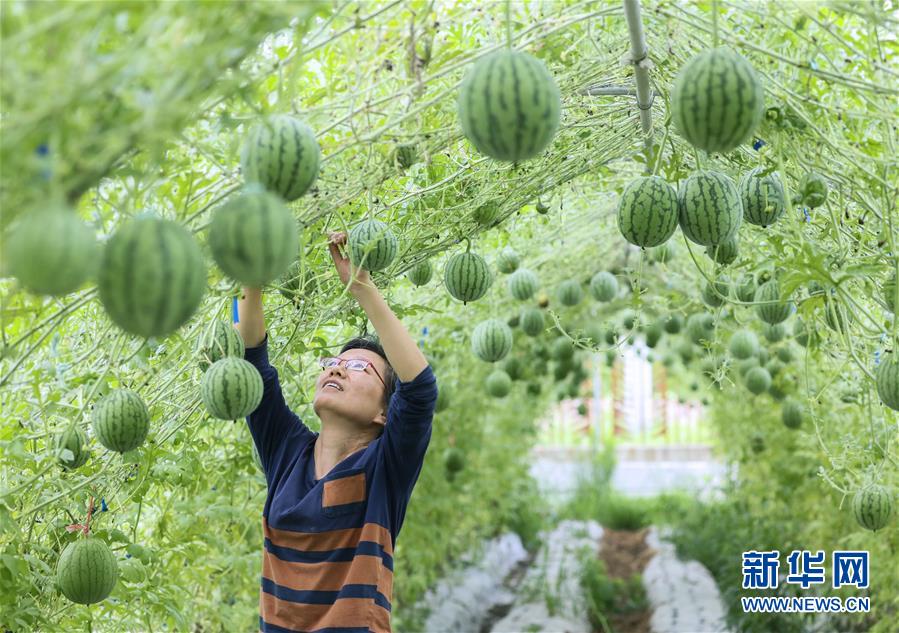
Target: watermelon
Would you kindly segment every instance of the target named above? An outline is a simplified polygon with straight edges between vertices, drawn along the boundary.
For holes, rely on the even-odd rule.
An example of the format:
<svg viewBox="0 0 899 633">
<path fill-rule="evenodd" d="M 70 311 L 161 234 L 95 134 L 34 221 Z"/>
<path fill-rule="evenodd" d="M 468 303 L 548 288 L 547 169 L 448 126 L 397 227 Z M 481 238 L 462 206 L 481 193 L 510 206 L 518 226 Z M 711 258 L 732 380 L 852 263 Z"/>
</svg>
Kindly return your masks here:
<svg viewBox="0 0 899 633">
<path fill-rule="evenodd" d="M 757 286 L 754 276 L 750 274 L 746 274 L 741 276 L 737 283 L 735 290 L 736 296 L 738 300 L 745 303 L 749 303 L 754 301 L 755 294 Z"/>
<path fill-rule="evenodd" d="M 475 253 L 466 252 L 453 255 L 447 262 L 444 272 L 444 283 L 451 296 L 466 303 L 479 299 L 485 295 L 492 283 L 493 279 L 487 263 L 484 258 Z"/>
<path fill-rule="evenodd" d="M 741 359 L 746 359 L 751 357 L 757 355 L 759 348 L 759 342 L 757 336 L 752 331 L 743 329 L 734 333 L 731 338 L 729 344 L 729 352 L 734 358 Z"/>
<path fill-rule="evenodd" d="M 489 395 L 495 398 L 503 398 L 507 396 L 511 390 L 512 382 L 511 377 L 504 370 L 495 370 L 488 375 L 486 382 L 486 389 Z"/>
<path fill-rule="evenodd" d="M 524 367 L 520 358 L 512 356 L 509 356 L 503 364 L 503 369 L 510 379 L 514 381 L 522 378 L 524 371 Z"/>
<path fill-rule="evenodd" d="M 663 366 L 669 368 L 673 366 L 677 360 L 675 356 L 671 353 L 667 353 L 663 355 L 661 362 Z"/>
<path fill-rule="evenodd" d="M 398 249 L 398 240 L 394 233 L 385 223 L 375 219 L 368 219 L 361 222 L 351 229 L 348 238 L 350 259 L 355 266 L 371 271 L 379 271 L 388 267 L 396 257 Z"/>
<path fill-rule="evenodd" d="M 507 320 L 507 324 L 508 324 L 510 328 L 515 328 L 519 326 L 520 321 L 520 317 L 516 314 L 511 317 Z"/>
<path fill-rule="evenodd" d="M 696 313 L 688 317 L 686 324 L 686 332 L 689 339 L 695 344 L 699 344 L 703 341 L 711 341 L 713 337 L 715 328 L 714 319 L 709 313 Z"/>
<path fill-rule="evenodd" d="M 299 303 L 302 298 L 315 290 L 317 286 L 317 281 L 312 272 L 308 267 L 304 266 L 304 263 L 300 258 L 291 263 L 284 275 L 277 282 L 278 290 L 282 296 L 291 301 Z"/>
<path fill-rule="evenodd" d="M 657 246 L 666 242 L 673 234 L 677 227 L 678 215 L 678 201 L 676 191 L 663 178 L 656 176 L 636 178 L 626 186 L 619 201 L 617 213 L 618 226 L 621 233 L 628 242 L 644 248 Z"/>
<path fill-rule="evenodd" d="M 790 347 L 784 346 L 777 349 L 776 353 L 779 360 L 784 363 L 790 363 L 793 359 L 793 353 Z"/>
<path fill-rule="evenodd" d="M 451 388 L 449 384 L 441 381 L 438 391 L 435 407 L 435 412 L 441 412 L 448 408 L 450 405 Z"/>
<path fill-rule="evenodd" d="M 478 60 L 466 73 L 461 83 L 458 96 L 458 116 L 464 134 L 477 150 L 497 160 L 519 162 L 536 156 L 550 144 L 556 133 L 560 121 L 561 101 L 558 87 L 543 63 L 527 53 L 502 48 Z"/>
<path fill-rule="evenodd" d="M 707 256 L 719 264 L 724 265 L 728 265 L 734 262 L 737 258 L 739 254 L 739 249 L 737 237 L 735 236 L 715 246 L 706 247 L 706 252 Z"/>
<path fill-rule="evenodd" d="M 541 215 L 546 215 L 550 211 L 550 207 L 538 200 L 535 206 L 537 213 Z"/>
<path fill-rule="evenodd" d="M 654 322 L 647 327 L 645 334 L 645 341 L 648 348 L 655 348 L 663 334 L 662 326 L 658 322 Z"/>
<path fill-rule="evenodd" d="M 851 312 L 846 311 L 841 304 L 834 299 L 825 296 L 824 306 L 825 320 L 826 325 L 832 330 L 844 334 L 848 332 L 848 323 L 851 322 Z"/>
<path fill-rule="evenodd" d="M 785 209 L 783 185 L 775 172 L 764 174 L 764 168 L 755 168 L 743 176 L 740 183 L 740 194 L 743 206 L 744 218 L 750 223 L 764 228 L 773 224 L 783 215 Z"/>
<path fill-rule="evenodd" d="M 590 281 L 590 291 L 595 300 L 602 302 L 606 302 L 610 301 L 616 297 L 619 289 L 617 279 L 609 272 L 602 271 L 595 274 Z"/>
<path fill-rule="evenodd" d="M 897 275 L 895 269 L 882 288 L 882 295 L 886 308 L 891 312 L 895 312 L 894 305 L 895 307 L 896 297 Z"/>
<path fill-rule="evenodd" d="M 633 330 L 637 325 L 637 314 L 633 310 L 624 310 L 621 314 L 621 322 L 624 328 L 628 330 Z"/>
<path fill-rule="evenodd" d="M 520 315 L 520 325 L 525 334 L 532 337 L 537 336 L 543 332 L 545 328 L 545 321 L 542 310 L 536 308 L 525 308 Z"/>
<path fill-rule="evenodd" d="M 210 365 L 227 356 L 244 358 L 245 344 L 238 330 L 231 325 L 216 319 L 204 332 L 197 342 L 196 351 L 199 361 L 200 369 L 205 372 Z"/>
<path fill-rule="evenodd" d="M 565 336 L 559 336 L 553 343 L 551 351 L 551 355 L 554 360 L 562 362 L 567 362 L 572 360 L 574 355 L 574 348 L 569 338 Z"/>
<path fill-rule="evenodd" d="M 573 306 L 578 304 L 583 298 L 583 291 L 578 280 L 568 280 L 561 283 L 558 287 L 557 292 L 557 296 L 560 302 L 561 303 L 566 306 Z"/>
<path fill-rule="evenodd" d="M 504 247 L 497 257 L 497 267 L 500 272 L 504 274 L 510 274 L 516 271 L 520 264 L 520 259 L 516 251 L 509 247 Z"/>
<path fill-rule="evenodd" d="M 676 334 L 680 332 L 684 324 L 683 317 L 675 313 L 667 316 L 664 320 L 663 327 L 665 331 L 670 334 Z"/>
<path fill-rule="evenodd" d="M 756 432 L 750 436 L 750 446 L 751 450 L 755 453 L 762 453 L 765 449 L 765 441 L 764 436 L 760 433 Z"/>
<path fill-rule="evenodd" d="M 884 355 L 875 371 L 875 375 L 877 392 L 884 405 L 894 410 L 899 411 L 899 362 L 894 354 Z"/>
<path fill-rule="evenodd" d="M 62 593 L 72 602 L 85 605 L 100 602 L 110 595 L 118 579 L 118 565 L 115 555 L 104 541 L 95 537 L 87 537 L 68 544 L 59 557 L 57 565 L 57 583 Z"/>
<path fill-rule="evenodd" d="M 768 362 L 769 358 L 769 354 L 767 349 L 763 346 L 759 346 L 756 357 L 759 361 L 759 365 L 764 365 Z"/>
<path fill-rule="evenodd" d="M 75 211 L 59 206 L 50 206 L 20 215 L 11 227 L 8 238 L 4 240 L 5 257 L 9 273 L 16 278 L 25 289 L 36 294 L 55 296 L 63 296 L 76 290 L 94 273 L 99 249 L 92 229 L 79 219 Z"/>
<path fill-rule="evenodd" d="M 564 380 L 571 372 L 573 368 L 571 359 L 566 359 L 557 361 L 553 368 L 553 379 L 558 382 Z"/>
<path fill-rule="evenodd" d="M 407 273 L 407 277 L 414 286 L 423 286 L 429 283 L 433 275 L 433 268 L 430 260 L 425 260 L 413 266 Z"/>
<path fill-rule="evenodd" d="M 143 444 L 149 431 L 150 416 L 145 404 L 138 394 L 133 391 L 125 389 L 116 389 L 109 393 L 95 405 L 92 415 L 92 425 L 93 433 L 103 446 L 110 450 L 122 453 L 132 450 Z"/>
<path fill-rule="evenodd" d="M 472 334 L 472 350 L 477 357 L 486 362 L 493 362 L 503 359 L 511 349 L 513 340 L 513 333 L 506 323 L 498 319 L 487 319 L 476 326 Z"/>
<path fill-rule="evenodd" d="M 419 161 L 419 154 L 416 143 L 404 143 L 397 146 L 394 152 L 394 161 L 400 169 L 407 169 L 417 162 Z"/>
<path fill-rule="evenodd" d="M 828 185 L 822 176 L 814 172 L 808 172 L 803 177 L 800 182 L 799 188 L 801 203 L 811 208 L 815 208 L 823 205 L 826 200 L 828 193 Z"/>
<path fill-rule="evenodd" d="M 134 218 L 118 229 L 104 246 L 98 274 L 98 290 L 100 301 L 111 320 L 128 333 L 143 337 L 161 337 L 173 333 L 193 315 L 205 294 L 207 270 L 201 250 L 190 233 L 180 225 L 172 221 L 145 215 Z"/>
<path fill-rule="evenodd" d="M 684 364 L 688 363 L 694 358 L 696 350 L 694 346 L 688 341 L 684 340 L 679 343 L 676 350 Z"/>
<path fill-rule="evenodd" d="M 671 242 L 667 242 L 649 250 L 649 255 L 652 262 L 659 263 L 666 263 L 670 261 L 673 256 L 674 250 Z"/>
<path fill-rule="evenodd" d="M 592 323 L 585 328 L 583 335 L 588 341 L 588 345 L 597 346 L 602 344 L 604 333 L 598 324 Z"/>
<path fill-rule="evenodd" d="M 756 310 L 759 317 L 763 322 L 774 325 L 782 322 L 788 318 L 792 310 L 793 304 L 788 298 L 785 302 L 781 300 L 779 287 L 776 279 L 771 279 L 758 287 L 755 294 L 754 301 L 761 304 L 756 306 Z"/>
<path fill-rule="evenodd" d="M 784 368 L 786 365 L 777 358 L 774 358 L 766 363 L 765 367 L 768 371 L 772 378 L 778 375 Z"/>
<path fill-rule="evenodd" d="M 241 166 L 245 182 L 258 184 L 287 201 L 292 201 L 302 196 L 311 186 L 317 177 L 320 166 L 320 148 L 312 130 L 298 119 L 285 115 L 272 115 L 251 129 L 243 146 L 241 154 Z"/>
<path fill-rule="evenodd" d="M 886 526 L 889 522 L 892 514 L 893 502 L 893 495 L 886 487 L 876 484 L 869 484 L 855 493 L 852 502 L 853 513 L 859 525 L 869 530 L 876 531 Z"/>
<path fill-rule="evenodd" d="M 784 338 L 786 334 L 786 328 L 782 323 L 774 324 L 769 324 L 765 323 L 762 328 L 763 334 L 768 341 L 773 343 L 778 342 Z"/>
<path fill-rule="evenodd" d="M 736 363 L 736 367 L 737 371 L 741 377 L 745 377 L 747 375 L 748 371 L 756 367 L 760 367 L 760 362 L 758 357 L 753 356 L 749 358 L 742 360 Z"/>
<path fill-rule="evenodd" d="M 494 202 L 488 202 L 476 208 L 472 215 L 472 217 L 477 224 L 483 227 L 490 227 L 495 223 L 499 215 L 500 209 L 498 204 Z"/>
<path fill-rule="evenodd" d="M 577 410 L 578 414 L 579 415 L 583 417 L 587 416 L 588 412 L 588 408 L 586 404 L 582 402 L 582 403 L 578 404 Z"/>
<path fill-rule="evenodd" d="M 508 281 L 508 288 L 511 295 L 516 299 L 522 301 L 530 299 L 537 290 L 539 285 L 539 279 L 535 273 L 527 269 L 520 268 L 509 276 Z"/>
<path fill-rule="evenodd" d="M 722 244 L 735 237 L 742 222 L 742 203 L 733 181 L 725 175 L 715 171 L 700 171 L 694 173 L 683 182 L 679 197 L 679 224 L 685 236 L 693 242 L 707 247 Z"/>
<path fill-rule="evenodd" d="M 728 152 L 748 140 L 758 125 L 764 112 L 764 90 L 755 69 L 744 57 L 727 47 L 719 47 L 698 54 L 681 68 L 675 79 L 670 98 L 672 119 L 679 134 L 695 147 L 710 152 Z"/>
<path fill-rule="evenodd" d="M 263 393 L 263 382 L 259 371 L 250 363 L 242 358 L 226 357 L 214 363 L 203 376 L 201 382 L 201 397 L 210 415 L 216 418 L 226 420 L 235 420 L 248 416 L 259 406 Z"/>
<path fill-rule="evenodd" d="M 455 474 L 464 469 L 465 463 L 465 457 L 461 450 L 455 447 L 449 447 L 444 452 L 443 456 L 445 469 L 448 474 Z"/>
<path fill-rule="evenodd" d="M 58 459 L 60 464 L 67 470 L 72 470 L 78 468 L 86 463 L 90 456 L 90 451 L 88 445 L 88 439 L 86 433 L 76 424 L 71 424 L 61 433 L 56 437 L 55 444 L 55 450 L 69 450 L 72 454 L 72 458 L 68 459 L 60 455 Z"/>
<path fill-rule="evenodd" d="M 724 304 L 729 292 L 729 281 L 726 277 L 722 277 L 712 283 L 706 282 L 703 288 L 701 295 L 703 302 L 712 307 L 718 307 Z"/>
<path fill-rule="evenodd" d="M 616 328 L 611 327 L 605 331 L 604 338 L 605 342 L 609 345 L 617 345 L 618 341 L 619 333 Z"/>
<path fill-rule="evenodd" d="M 763 367 L 753 367 L 746 373 L 745 380 L 747 388 L 750 392 L 756 395 L 760 394 L 768 390 L 771 385 L 771 376 L 767 369 Z"/>
</svg>

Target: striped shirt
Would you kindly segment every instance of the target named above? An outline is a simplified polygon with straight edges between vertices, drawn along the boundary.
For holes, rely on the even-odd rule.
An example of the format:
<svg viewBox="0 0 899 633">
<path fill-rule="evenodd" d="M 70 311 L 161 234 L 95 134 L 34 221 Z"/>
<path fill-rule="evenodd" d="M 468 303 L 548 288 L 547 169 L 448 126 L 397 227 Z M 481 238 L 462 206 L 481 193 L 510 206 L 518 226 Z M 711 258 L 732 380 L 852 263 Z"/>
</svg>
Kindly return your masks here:
<svg viewBox="0 0 899 633">
<path fill-rule="evenodd" d="M 246 349 L 245 358 L 259 370 L 265 386 L 261 404 L 247 419 L 265 473 L 268 489 L 262 521 L 264 539 L 260 599 L 260 630 L 265 632 L 380 633 L 392 631 L 390 618 L 393 580 L 393 552 L 411 494 L 420 473 L 430 437 L 437 392 L 436 379 L 429 365 L 410 382 L 399 381 L 391 398 L 383 435 L 339 463 L 322 480 L 315 480 L 313 449 L 317 436 L 286 405 L 275 368 L 268 363 L 267 336 L 260 346 Z"/>
</svg>

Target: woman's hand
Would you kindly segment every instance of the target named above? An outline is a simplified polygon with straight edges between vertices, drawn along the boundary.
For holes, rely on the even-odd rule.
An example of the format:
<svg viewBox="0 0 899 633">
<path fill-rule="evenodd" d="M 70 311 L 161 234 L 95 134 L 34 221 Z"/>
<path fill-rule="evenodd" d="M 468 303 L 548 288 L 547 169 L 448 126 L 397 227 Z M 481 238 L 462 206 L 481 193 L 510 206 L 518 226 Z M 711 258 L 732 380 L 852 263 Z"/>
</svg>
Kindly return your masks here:
<svg viewBox="0 0 899 633">
<path fill-rule="evenodd" d="M 345 288 L 348 284 L 353 266 L 348 256 L 342 252 L 341 247 L 347 248 L 347 232 L 329 232 L 329 249 L 341 282 Z M 353 272 L 355 273 L 353 283 L 349 289 L 352 294 L 361 290 L 374 287 L 368 270 L 356 267 Z"/>
</svg>

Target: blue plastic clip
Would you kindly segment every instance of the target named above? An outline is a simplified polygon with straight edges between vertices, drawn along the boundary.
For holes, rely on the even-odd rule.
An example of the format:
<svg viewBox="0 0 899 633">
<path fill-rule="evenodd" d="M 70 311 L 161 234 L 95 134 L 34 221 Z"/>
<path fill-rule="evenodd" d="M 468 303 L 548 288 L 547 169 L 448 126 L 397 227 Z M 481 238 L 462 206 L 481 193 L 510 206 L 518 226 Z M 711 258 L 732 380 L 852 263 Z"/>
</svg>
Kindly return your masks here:
<svg viewBox="0 0 899 633">
<path fill-rule="evenodd" d="M 880 352 L 879 350 L 875 350 L 874 355 L 874 363 L 875 367 L 879 365 L 880 359 Z"/>
<path fill-rule="evenodd" d="M 803 207 L 803 209 L 802 209 L 806 223 L 810 223 L 811 219 L 810 212 L 809 214 L 809 210 L 807 207 Z"/>
<path fill-rule="evenodd" d="M 235 296 L 232 303 L 232 323 L 239 323 L 238 304 L 238 300 Z"/>
<path fill-rule="evenodd" d="M 761 139 L 756 139 L 753 144 L 753 148 L 757 151 L 762 147 L 766 145 L 765 141 Z"/>
<path fill-rule="evenodd" d="M 424 326 L 422 330 L 423 335 L 426 336 L 428 335 L 429 331 L 428 327 L 426 326 Z"/>
<path fill-rule="evenodd" d="M 101 498 L 101 512 L 105 512 L 108 511 L 108 507 L 106 501 L 105 503 L 105 498 Z"/>
</svg>

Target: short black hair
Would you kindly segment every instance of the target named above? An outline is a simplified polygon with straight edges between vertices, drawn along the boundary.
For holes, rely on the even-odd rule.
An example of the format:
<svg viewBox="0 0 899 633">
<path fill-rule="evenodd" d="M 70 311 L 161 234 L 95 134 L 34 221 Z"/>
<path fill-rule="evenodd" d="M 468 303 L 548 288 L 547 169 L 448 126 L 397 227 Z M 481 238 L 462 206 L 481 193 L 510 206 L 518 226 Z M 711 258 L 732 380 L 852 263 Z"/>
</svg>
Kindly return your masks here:
<svg viewBox="0 0 899 633">
<path fill-rule="evenodd" d="M 386 387 L 383 405 L 384 403 L 385 415 L 391 397 L 395 389 L 395 373 L 382 347 L 378 341 L 368 336 L 361 336 L 352 339 L 345 343 L 341 349 L 340 354 L 351 349 L 364 349 L 375 353 L 382 357 L 386 363 L 386 370 L 382 377 Z"/>
</svg>

